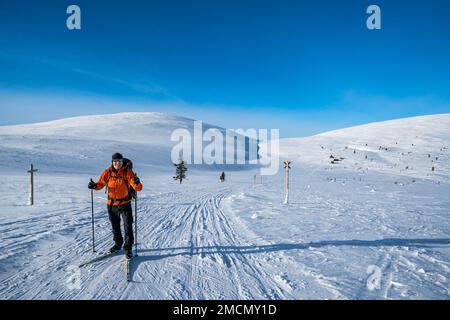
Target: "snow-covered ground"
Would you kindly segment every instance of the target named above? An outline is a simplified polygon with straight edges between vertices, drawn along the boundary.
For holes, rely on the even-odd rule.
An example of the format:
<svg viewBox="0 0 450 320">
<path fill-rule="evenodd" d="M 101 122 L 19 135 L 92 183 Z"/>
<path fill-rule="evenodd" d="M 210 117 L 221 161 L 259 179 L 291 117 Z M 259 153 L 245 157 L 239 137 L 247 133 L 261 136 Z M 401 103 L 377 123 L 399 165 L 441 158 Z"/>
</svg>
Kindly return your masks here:
<svg viewBox="0 0 450 320">
<path fill-rule="evenodd" d="M 115 115 L 73 118 L 40 124 L 0 127 L 0 209 L 0 299 L 450 299 L 450 114 L 396 120 L 334 131 L 311 137 L 281 140 L 280 157 L 291 161 L 289 204 L 284 205 L 284 173 L 281 169 L 278 175 L 260 177 L 257 169 L 229 170 L 224 183 L 219 182 L 219 171 L 204 168 L 190 168 L 183 184 L 173 181 L 174 168 L 170 161 L 170 133 L 177 128 L 192 128 L 192 120 L 158 113 L 130 113 Z M 118 151 L 133 159 L 144 186 L 138 204 L 138 232 L 139 254 L 133 261 L 131 284 L 126 281 L 122 255 L 115 256 L 79 268 L 80 287 L 76 288 L 66 281 L 73 278 L 73 267 L 92 258 L 90 193 L 87 183 L 109 165 L 111 154 Z M 97 250 L 102 253 L 113 244 L 106 211 L 104 191 L 95 192 L 96 242 Z M 38 170 L 35 179 L 35 206 L 28 206 L 28 166 L 31 161 Z"/>
</svg>

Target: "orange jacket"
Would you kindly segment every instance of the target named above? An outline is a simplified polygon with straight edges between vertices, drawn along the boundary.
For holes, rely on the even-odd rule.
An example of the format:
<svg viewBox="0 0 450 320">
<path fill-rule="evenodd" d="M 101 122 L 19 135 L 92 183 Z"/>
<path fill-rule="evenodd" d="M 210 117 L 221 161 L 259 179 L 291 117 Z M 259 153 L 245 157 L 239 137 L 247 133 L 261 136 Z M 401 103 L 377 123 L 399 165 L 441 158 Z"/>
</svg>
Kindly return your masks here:
<svg viewBox="0 0 450 320">
<path fill-rule="evenodd" d="M 107 185 L 108 195 L 108 205 L 110 205 L 114 198 L 115 202 L 111 204 L 114 206 L 122 205 L 128 203 L 132 199 L 127 199 L 128 195 L 129 195 L 128 186 L 132 186 L 136 191 L 141 191 L 143 187 L 142 183 L 136 184 L 134 182 L 135 174 L 132 170 L 128 169 L 122 168 L 117 171 L 112 166 L 104 171 L 97 182 L 97 186 L 96 190 L 100 190 Z"/>
</svg>

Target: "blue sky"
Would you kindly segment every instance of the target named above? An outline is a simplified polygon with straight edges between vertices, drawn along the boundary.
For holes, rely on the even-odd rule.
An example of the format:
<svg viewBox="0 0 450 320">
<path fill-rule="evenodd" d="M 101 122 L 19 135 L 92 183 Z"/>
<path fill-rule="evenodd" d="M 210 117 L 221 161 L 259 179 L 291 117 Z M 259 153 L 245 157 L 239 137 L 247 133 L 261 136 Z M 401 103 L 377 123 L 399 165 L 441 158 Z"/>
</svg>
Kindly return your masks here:
<svg viewBox="0 0 450 320">
<path fill-rule="evenodd" d="M 0 125 L 42 121 L 78 115 L 133 111 L 161 111 L 196 118 L 228 128 L 279 128 L 282 137 L 307 135 L 364 123 L 418 115 L 450 112 L 450 2 L 446 0 L 384 1 L 345 0 L 339 1 L 266 1 L 262 0 L 124 1 L 0 0 Z M 66 28 L 66 7 L 75 3 L 81 7 L 82 30 L 70 31 Z M 367 30 L 366 25 L 366 8 L 371 4 L 380 5 L 382 17 L 382 30 Z"/>
</svg>

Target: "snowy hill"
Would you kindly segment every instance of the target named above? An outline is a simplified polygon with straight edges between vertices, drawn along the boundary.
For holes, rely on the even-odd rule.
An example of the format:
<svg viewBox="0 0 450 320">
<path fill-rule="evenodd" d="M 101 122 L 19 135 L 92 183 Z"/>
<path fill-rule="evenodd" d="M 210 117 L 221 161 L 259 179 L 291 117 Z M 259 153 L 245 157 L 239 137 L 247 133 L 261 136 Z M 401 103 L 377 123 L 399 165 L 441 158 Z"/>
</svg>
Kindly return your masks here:
<svg viewBox="0 0 450 320">
<path fill-rule="evenodd" d="M 118 142 L 156 144 L 161 143 L 160 139 L 170 137 L 171 130 L 180 127 L 188 128 L 192 126 L 192 119 L 155 112 L 149 112 L 147 113 L 123 113 L 104 115 L 82 116 L 34 124 L 6 126 L 0 127 L 0 134 L 5 135 L 43 136 L 52 137 L 56 136 L 65 137 L 72 137 L 88 139 L 111 140 Z"/>
<path fill-rule="evenodd" d="M 284 139 L 280 143 L 280 157 L 293 161 L 290 176 L 290 202 L 284 205 L 284 170 L 273 176 L 257 177 L 259 169 L 226 171 L 226 182 L 220 182 L 216 170 L 189 170 L 183 184 L 173 181 L 173 167 L 170 161 L 170 133 L 176 128 L 192 128 L 193 120 L 157 113 L 129 113 L 73 118 L 38 124 L 0 127 L 0 180 L 0 299 L 450 299 L 450 171 L 449 167 L 450 115 L 427 116 L 371 124 L 324 133 L 313 137 Z M 99 255 L 92 251 L 91 216 L 91 195 L 86 183 L 110 163 L 111 154 L 119 150 L 133 159 L 144 186 L 138 201 L 138 235 L 139 255 L 132 260 L 132 282 L 126 282 L 122 255 L 118 255 L 78 267 Z M 104 190 L 94 193 L 95 242 L 98 253 L 105 252 L 112 244 L 111 228 L 106 209 Z M 29 177 L 25 170 L 32 160 L 39 170 L 35 178 L 35 206 L 28 206 Z"/>
<path fill-rule="evenodd" d="M 194 120 L 183 117 L 154 112 L 145 113 L 123 113 L 107 115 L 83 116 L 41 123 L 9 126 L 0 126 L 0 154 L 4 160 L 4 165 L 10 170 L 24 170 L 32 161 L 35 166 L 50 172 L 80 172 L 85 173 L 109 165 L 111 155 L 116 152 L 122 153 L 145 169 L 155 167 L 159 170 L 172 170 L 172 164 L 170 156 L 172 147 L 179 142 L 170 141 L 171 133 L 176 129 L 187 129 L 193 136 Z M 223 128 L 203 123 L 203 129 L 216 128 L 225 135 Z"/>
<path fill-rule="evenodd" d="M 291 161 L 323 166 L 330 168 L 337 166 L 361 172 L 371 170 L 396 175 L 449 181 L 450 175 L 450 114 L 442 114 L 409 118 L 369 124 L 323 133 L 312 137 L 284 139 L 280 141 L 280 157 Z M 337 159 L 332 165 L 330 155 Z"/>
</svg>

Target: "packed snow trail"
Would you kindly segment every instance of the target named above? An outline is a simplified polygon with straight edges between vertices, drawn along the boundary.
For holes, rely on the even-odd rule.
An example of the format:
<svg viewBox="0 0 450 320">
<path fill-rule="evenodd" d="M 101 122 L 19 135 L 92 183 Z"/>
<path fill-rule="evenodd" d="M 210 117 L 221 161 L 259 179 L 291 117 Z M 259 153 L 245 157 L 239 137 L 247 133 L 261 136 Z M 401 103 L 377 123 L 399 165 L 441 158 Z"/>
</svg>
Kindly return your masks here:
<svg viewBox="0 0 450 320">
<path fill-rule="evenodd" d="M 263 262 L 253 256 L 239 253 L 239 247 L 250 245 L 237 233 L 220 206 L 221 200 L 231 192 L 228 187 L 215 193 L 206 192 L 194 198 L 191 193 L 184 197 L 180 194 L 171 192 L 164 194 L 157 198 L 139 198 L 138 228 L 139 256 L 133 259 L 132 268 L 132 283 L 126 284 L 123 271 L 123 255 L 117 255 L 87 265 L 81 268 L 81 290 L 68 290 L 65 284 L 70 274 L 65 271 L 70 265 L 95 256 L 89 252 L 88 227 L 90 222 L 87 215 L 88 209 L 80 210 L 76 214 L 87 216 L 76 224 L 58 224 L 58 234 L 71 231 L 77 228 L 85 230 L 75 238 L 73 243 L 51 250 L 44 256 L 42 264 L 34 262 L 28 269 L 24 264 L 17 273 L 1 281 L 0 286 L 1 298 L 14 299 L 54 298 L 59 299 L 217 299 L 233 298 L 252 299 L 256 298 L 265 299 L 285 298 L 282 289 L 264 269 Z M 97 247 L 99 252 L 104 252 L 112 242 L 105 210 L 96 215 L 101 217 L 97 224 Z M 39 219 L 31 218 L 15 224 L 16 228 L 7 230 L 8 225 L 2 225 L 6 233 L 11 233 L 18 228 L 22 230 L 33 230 L 40 235 L 47 226 Z M 28 237 L 16 237 L 15 246 L 29 246 Z M 62 212 L 53 212 L 48 216 L 61 221 Z"/>
<path fill-rule="evenodd" d="M 173 182 L 173 191 L 155 191 L 140 198 L 138 204 L 138 233 L 139 255 L 133 259 L 131 274 L 132 282 L 126 282 L 124 270 L 124 255 L 120 254 L 87 265 L 79 269 L 81 277 L 80 289 L 69 290 L 68 281 L 72 273 L 67 270 L 96 256 L 91 251 L 90 209 L 88 205 L 72 211 L 54 210 L 18 220 L 13 223 L 7 221 L 0 223 L 1 239 L 5 246 L 3 262 L 15 263 L 0 278 L 0 291 L 2 299 L 299 299 L 322 298 L 334 299 L 416 297 L 418 292 L 429 297 L 444 298 L 449 296 L 447 279 L 450 275 L 450 265 L 446 254 L 450 243 L 449 237 L 435 236 L 429 239 L 395 238 L 396 222 L 379 208 L 381 214 L 373 216 L 358 211 L 359 204 L 346 201 L 341 195 L 331 196 L 326 190 L 307 193 L 303 188 L 293 194 L 293 199 L 303 199 L 286 206 L 274 202 L 278 196 L 270 190 L 278 188 L 278 183 L 254 186 L 230 173 L 230 180 L 223 184 L 214 182 L 207 184 L 213 177 L 207 175 L 199 180 L 181 185 Z M 105 252 L 113 243 L 103 198 L 96 199 L 96 245 L 98 253 Z M 378 266 L 383 277 L 380 288 L 374 291 L 368 290 L 366 268 L 370 265 Z M 376 237 L 365 230 L 361 236 L 360 228 L 378 226 L 382 232 L 393 237 Z M 158 179 L 147 186 L 149 190 L 157 190 Z M 351 230 L 344 219 L 347 215 L 352 222 Z M 305 183 L 312 183 L 306 175 L 301 175 Z M 247 217 L 253 212 L 259 212 L 260 217 Z M 433 219 L 441 219 L 437 210 Z M 400 207 L 395 215 L 401 215 Z M 284 219 L 277 218 L 280 213 Z"/>
</svg>

